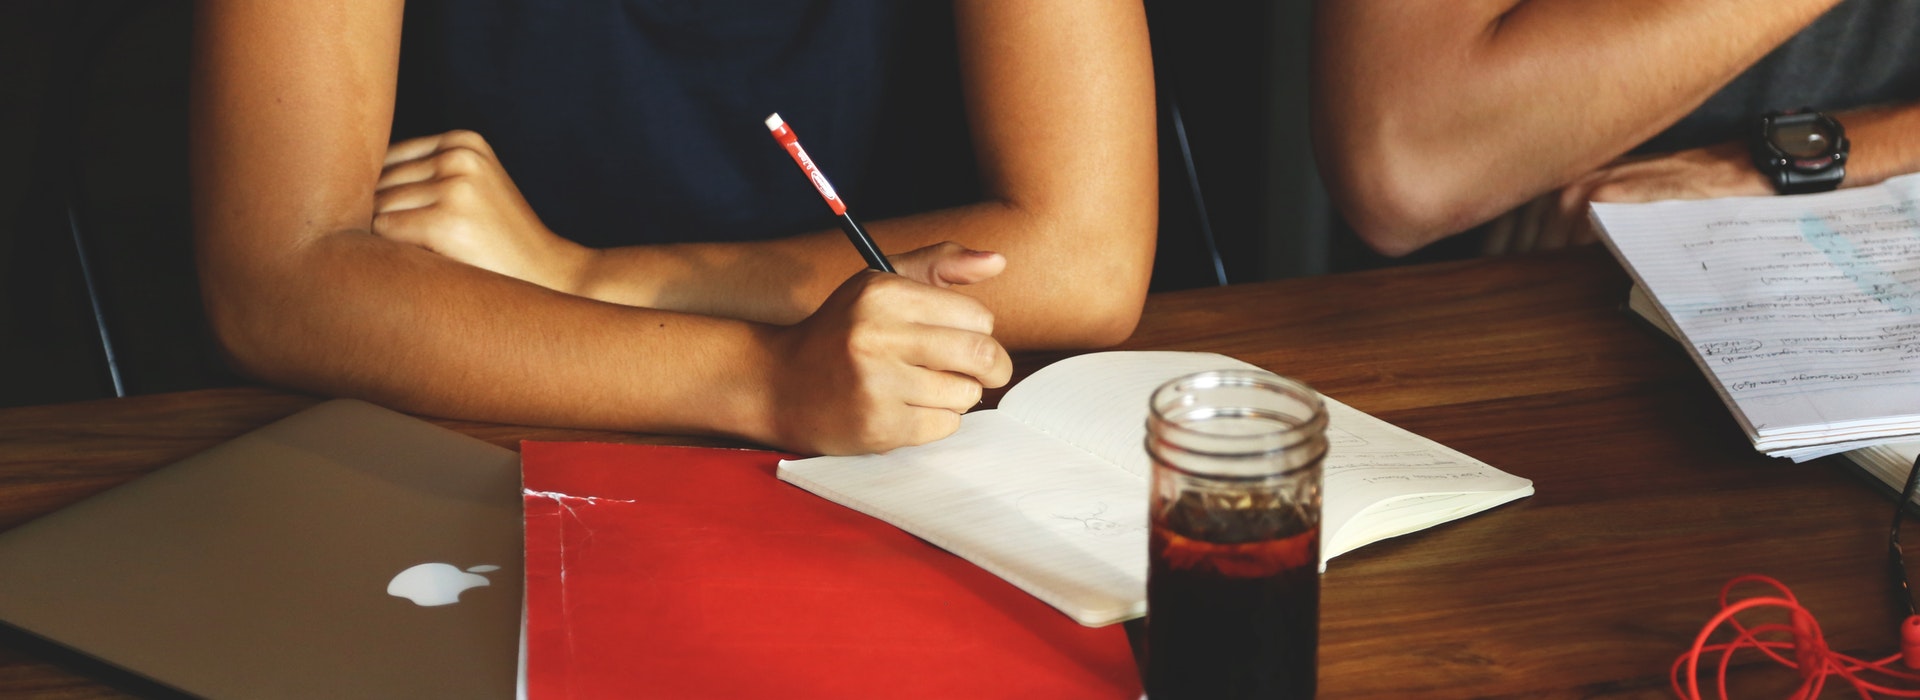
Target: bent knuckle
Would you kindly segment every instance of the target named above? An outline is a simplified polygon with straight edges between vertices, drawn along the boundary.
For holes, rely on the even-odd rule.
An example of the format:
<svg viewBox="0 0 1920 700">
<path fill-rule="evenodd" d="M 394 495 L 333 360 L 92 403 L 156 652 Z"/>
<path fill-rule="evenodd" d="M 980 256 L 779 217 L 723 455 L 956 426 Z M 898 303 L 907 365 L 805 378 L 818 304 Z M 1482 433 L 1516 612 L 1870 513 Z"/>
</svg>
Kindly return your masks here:
<svg viewBox="0 0 1920 700">
<path fill-rule="evenodd" d="M 912 299 L 916 291 L 912 283 L 898 276 L 878 273 L 862 273 L 855 283 L 856 309 L 865 317 L 895 314 L 918 305 Z"/>
<path fill-rule="evenodd" d="M 866 366 L 888 354 L 891 344 L 883 330 L 870 323 L 855 323 L 846 334 L 845 346 L 848 359 L 857 366 Z"/>
<path fill-rule="evenodd" d="M 1559 191 L 1557 198 L 1558 208 L 1562 211 L 1575 211 L 1585 206 L 1592 194 L 1598 190 L 1579 187 L 1568 187 Z"/>
<path fill-rule="evenodd" d="M 964 297 L 969 303 L 967 308 L 969 328 L 975 329 L 982 334 L 991 335 L 995 324 L 995 316 L 985 303 L 971 297 Z"/>
<path fill-rule="evenodd" d="M 1005 354 L 1004 348 L 990 336 L 982 334 L 974 334 L 965 343 L 964 352 L 968 367 L 977 376 L 989 372 L 999 363 L 999 359 Z"/>
<path fill-rule="evenodd" d="M 890 422 L 875 417 L 858 423 L 852 436 L 853 447 L 859 452 L 882 452 L 904 445 L 907 439 L 900 430 Z"/>
<path fill-rule="evenodd" d="M 1636 198 L 1634 194 L 1635 188 L 1617 181 L 1602 183 L 1595 186 L 1587 193 L 1586 201 L 1578 203 L 1584 205 L 1589 201 L 1604 202 L 1619 202 L 1632 201 Z"/>
<path fill-rule="evenodd" d="M 445 133 L 441 140 L 443 144 L 479 150 L 490 150 L 489 145 L 483 136 L 475 131 L 464 129 L 455 129 Z"/>
<path fill-rule="evenodd" d="M 474 178 L 464 175 L 453 175 L 442 179 L 437 184 L 439 191 L 439 198 L 450 201 L 456 204 L 471 201 L 479 195 L 479 185 Z"/>
<path fill-rule="evenodd" d="M 969 381 L 964 383 L 963 390 L 959 404 L 960 410 L 964 411 L 983 402 L 985 390 L 985 386 L 977 382 Z"/>
<path fill-rule="evenodd" d="M 433 156 L 433 163 L 438 172 L 460 174 L 477 172 L 486 166 L 486 158 L 482 153 L 474 149 L 462 146 L 458 146 L 442 150 Z"/>
<path fill-rule="evenodd" d="M 942 439 L 956 432 L 960 426 L 961 415 L 957 412 L 943 411 L 927 411 L 925 419 L 920 421 L 903 446 L 924 444 Z"/>
</svg>

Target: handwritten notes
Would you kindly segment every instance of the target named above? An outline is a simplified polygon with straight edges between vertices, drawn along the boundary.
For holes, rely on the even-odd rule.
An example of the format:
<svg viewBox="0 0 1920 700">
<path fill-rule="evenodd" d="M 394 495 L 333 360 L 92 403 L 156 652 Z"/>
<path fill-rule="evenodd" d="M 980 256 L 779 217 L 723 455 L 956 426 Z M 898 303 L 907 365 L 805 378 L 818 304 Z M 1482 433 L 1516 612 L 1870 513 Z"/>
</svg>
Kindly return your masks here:
<svg viewBox="0 0 1920 700">
<path fill-rule="evenodd" d="M 1893 438 L 1920 433 L 1920 284 L 1920 177 L 1908 176 L 1875 186 L 1807 196 L 1739 198 L 1642 204 L 1594 204 L 1594 216 L 1610 246 L 1650 294 L 1728 402 L 1760 451 L 1791 456 L 1825 445 Z"/>
<path fill-rule="evenodd" d="M 1146 608 L 1148 460 L 1143 447 L 1148 395 L 1163 382 L 1197 371 L 1254 367 L 1233 358 L 1207 353 L 1157 352 L 1109 352 L 1077 356 L 1040 370 L 1007 393 L 997 410 L 968 413 L 956 434 L 938 442 L 875 456 L 819 458 L 782 462 L 779 478 L 909 531 L 1005 579 L 1089 626 L 1141 616 Z M 1531 483 L 1328 398 L 1330 451 L 1324 463 L 1322 553 L 1326 559 L 1382 539 L 1422 529 L 1532 494 Z"/>
</svg>

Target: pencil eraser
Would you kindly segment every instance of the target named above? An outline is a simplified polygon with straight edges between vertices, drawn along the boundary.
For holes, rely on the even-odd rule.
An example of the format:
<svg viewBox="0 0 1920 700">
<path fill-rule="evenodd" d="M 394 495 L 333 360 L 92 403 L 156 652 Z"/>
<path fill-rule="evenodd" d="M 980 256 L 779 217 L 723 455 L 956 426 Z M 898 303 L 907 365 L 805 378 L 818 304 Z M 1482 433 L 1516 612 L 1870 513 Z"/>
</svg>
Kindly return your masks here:
<svg viewBox="0 0 1920 700">
<path fill-rule="evenodd" d="M 766 126 L 772 131 L 777 131 L 785 124 L 777 113 L 772 113 L 765 121 Z"/>
</svg>

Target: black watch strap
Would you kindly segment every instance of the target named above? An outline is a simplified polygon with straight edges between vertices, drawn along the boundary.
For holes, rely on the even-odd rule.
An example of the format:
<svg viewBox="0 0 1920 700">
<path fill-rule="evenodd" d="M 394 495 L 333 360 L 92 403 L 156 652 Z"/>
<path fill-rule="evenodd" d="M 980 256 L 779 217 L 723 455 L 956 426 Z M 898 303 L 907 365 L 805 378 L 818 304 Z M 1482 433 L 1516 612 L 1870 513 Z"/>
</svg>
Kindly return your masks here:
<svg viewBox="0 0 1920 700">
<path fill-rule="evenodd" d="M 1806 173 L 1787 168 L 1776 170 L 1771 174 L 1774 186 L 1777 192 L 1783 194 L 1799 194 L 1829 191 L 1837 188 L 1844 179 L 1844 164 L 1836 163 L 1826 169 L 1816 173 Z"/>
</svg>

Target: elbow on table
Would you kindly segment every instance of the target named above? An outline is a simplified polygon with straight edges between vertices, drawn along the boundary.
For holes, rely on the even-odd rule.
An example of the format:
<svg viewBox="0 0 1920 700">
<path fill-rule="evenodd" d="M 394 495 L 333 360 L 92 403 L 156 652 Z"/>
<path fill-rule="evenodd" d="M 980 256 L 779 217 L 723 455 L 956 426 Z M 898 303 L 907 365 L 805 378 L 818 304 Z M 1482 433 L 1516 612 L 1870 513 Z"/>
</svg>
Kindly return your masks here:
<svg viewBox="0 0 1920 700">
<path fill-rule="evenodd" d="M 1080 206 L 1058 209 L 1054 215 L 1036 218 L 1027 228 L 1052 243 L 1009 258 L 1009 269 L 1021 279 L 1014 283 L 1022 292 L 1003 297 L 996 333 L 1013 350 L 1093 349 L 1116 345 L 1130 338 L 1140 320 L 1152 278 L 1158 226 L 1157 199 L 1151 186 L 1132 196 L 1085 197 Z"/>
<path fill-rule="evenodd" d="M 1156 209 L 1149 208 L 1124 223 L 1109 222 L 1107 232 L 1117 243 L 1111 248 L 1121 254 L 1107 260 L 1102 269 L 1080 281 L 1063 301 L 1074 319 L 1074 340 L 1079 348 L 1101 348 L 1117 345 L 1131 337 L 1139 323 L 1151 284 L 1158 231 Z"/>
<path fill-rule="evenodd" d="M 1327 180 L 1329 195 L 1345 220 L 1359 238 L 1375 251 L 1390 257 L 1401 257 L 1442 239 L 1462 232 L 1479 223 L 1481 202 L 1476 201 L 1477 190 L 1454 187 L 1446 178 L 1425 175 L 1402 164 L 1380 163 L 1374 166 L 1349 163 L 1345 172 L 1331 173 Z"/>
<path fill-rule="evenodd" d="M 1117 301 L 1093 305 L 1064 301 L 1058 307 L 1062 310 L 1022 325 L 1026 332 L 1002 332 L 997 330 L 995 334 L 1009 350 L 1086 350 L 1106 348 L 1117 345 L 1131 337 L 1140 320 L 1141 304 L 1128 306 Z"/>
<path fill-rule="evenodd" d="M 306 351 L 316 345 L 306 330 L 310 318 L 299 313 L 285 285 L 266 287 L 244 281 L 202 274 L 202 303 L 211 337 L 228 366 L 240 375 L 271 384 L 305 390 L 322 390 L 313 379 L 313 367 L 303 366 L 303 359 L 310 362 L 314 356 Z"/>
<path fill-rule="evenodd" d="M 246 299 L 236 294 L 211 292 L 206 294 L 203 303 L 211 335 L 219 351 L 231 369 L 244 376 L 278 384 L 280 362 L 271 351 L 275 344 L 264 337 L 266 333 L 259 323 L 251 319 L 259 313 L 251 309 Z"/>
<path fill-rule="evenodd" d="M 1141 318 L 1151 275 L 1150 258 L 1140 271 L 1109 272 L 1058 288 L 1049 295 L 1046 312 L 1032 324 L 1034 332 L 1022 335 L 1031 340 L 1015 342 L 1021 349 L 1088 349 L 1109 347 L 1121 343 L 1131 337 Z"/>
<path fill-rule="evenodd" d="M 1143 298 L 1130 300 L 1117 293 L 1105 298 L 1104 302 L 1083 306 L 1071 345 L 1084 348 L 1103 348 L 1119 344 L 1131 336 L 1138 324 L 1144 302 Z"/>
</svg>

